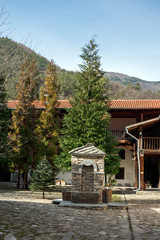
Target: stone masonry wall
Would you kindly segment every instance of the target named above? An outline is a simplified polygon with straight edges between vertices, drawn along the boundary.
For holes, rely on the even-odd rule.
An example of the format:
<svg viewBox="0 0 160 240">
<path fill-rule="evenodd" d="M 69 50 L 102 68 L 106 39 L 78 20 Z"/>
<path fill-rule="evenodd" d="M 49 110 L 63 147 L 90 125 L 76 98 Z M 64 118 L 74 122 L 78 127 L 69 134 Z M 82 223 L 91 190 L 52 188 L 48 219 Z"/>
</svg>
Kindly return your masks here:
<svg viewBox="0 0 160 240">
<path fill-rule="evenodd" d="M 71 168 L 72 178 L 72 191 L 85 191 L 96 192 L 100 193 L 100 196 L 99 203 L 102 203 L 102 192 L 104 185 L 104 159 L 101 157 L 94 158 L 88 157 L 78 157 L 72 156 L 72 160 L 71 158 L 72 164 Z M 88 160 L 91 161 L 92 161 L 93 165 L 89 166 L 87 166 L 83 165 L 83 162 Z M 88 172 L 88 176 L 86 176 L 87 174 Z M 92 172 L 91 170 L 92 168 Z M 86 187 L 85 185 L 86 183 Z"/>
</svg>

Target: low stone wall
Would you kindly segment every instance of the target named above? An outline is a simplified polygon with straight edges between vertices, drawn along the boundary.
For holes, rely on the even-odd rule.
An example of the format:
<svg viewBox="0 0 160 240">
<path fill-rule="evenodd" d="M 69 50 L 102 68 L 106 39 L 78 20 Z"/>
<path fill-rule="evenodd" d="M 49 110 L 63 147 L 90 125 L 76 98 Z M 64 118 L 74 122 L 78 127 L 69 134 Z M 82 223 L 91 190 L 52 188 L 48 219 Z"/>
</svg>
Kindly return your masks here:
<svg viewBox="0 0 160 240">
<path fill-rule="evenodd" d="M 71 197 L 71 202 L 76 203 L 85 203 L 94 204 L 98 204 L 99 202 L 99 193 L 97 192 L 82 192 L 84 191 L 80 192 L 76 191 L 77 192 L 72 192 Z"/>
<path fill-rule="evenodd" d="M 62 197 L 63 201 L 70 201 L 74 203 L 89 203 L 93 204 L 110 203 L 112 200 L 112 190 L 110 189 L 104 189 L 102 193 L 101 194 L 98 192 L 91 192 L 73 191 L 66 191 L 62 192 Z"/>
<path fill-rule="evenodd" d="M 68 191 L 66 192 L 71 191 L 72 187 L 72 185 L 68 185 L 62 186 L 61 185 L 57 186 L 55 185 L 53 189 L 55 190 L 53 191 L 60 192 L 64 192 Z"/>
</svg>

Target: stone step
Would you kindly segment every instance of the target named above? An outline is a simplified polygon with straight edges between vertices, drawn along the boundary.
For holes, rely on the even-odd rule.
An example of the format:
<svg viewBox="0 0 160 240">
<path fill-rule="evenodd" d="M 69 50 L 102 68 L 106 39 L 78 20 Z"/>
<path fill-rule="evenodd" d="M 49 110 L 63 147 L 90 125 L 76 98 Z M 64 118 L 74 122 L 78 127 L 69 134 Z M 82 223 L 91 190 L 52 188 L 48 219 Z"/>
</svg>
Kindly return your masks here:
<svg viewBox="0 0 160 240">
<path fill-rule="evenodd" d="M 122 202 L 112 202 L 107 204 L 109 209 L 119 209 L 124 210 L 128 209 L 128 203 Z"/>
<path fill-rule="evenodd" d="M 85 209 L 93 209 L 97 210 L 102 209 L 102 210 L 111 209 L 115 209 L 124 210 L 128 209 L 128 204 L 124 202 L 117 202 L 107 203 L 109 204 L 105 203 L 99 204 L 78 203 L 74 203 L 70 201 L 64 201 L 61 199 L 54 199 L 52 202 L 55 204 L 60 204 L 57 206 L 63 207 L 67 207 Z"/>
</svg>

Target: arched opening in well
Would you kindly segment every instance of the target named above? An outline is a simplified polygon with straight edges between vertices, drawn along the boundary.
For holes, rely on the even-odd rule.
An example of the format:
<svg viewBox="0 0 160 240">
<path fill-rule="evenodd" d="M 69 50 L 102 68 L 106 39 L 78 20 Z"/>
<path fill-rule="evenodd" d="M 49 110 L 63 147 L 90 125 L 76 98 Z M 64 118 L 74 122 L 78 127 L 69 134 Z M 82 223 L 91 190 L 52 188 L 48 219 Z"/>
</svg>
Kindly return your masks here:
<svg viewBox="0 0 160 240">
<path fill-rule="evenodd" d="M 88 166 L 84 165 L 82 167 L 81 183 L 81 191 L 85 191 L 94 192 L 94 169 L 93 165 Z"/>
</svg>

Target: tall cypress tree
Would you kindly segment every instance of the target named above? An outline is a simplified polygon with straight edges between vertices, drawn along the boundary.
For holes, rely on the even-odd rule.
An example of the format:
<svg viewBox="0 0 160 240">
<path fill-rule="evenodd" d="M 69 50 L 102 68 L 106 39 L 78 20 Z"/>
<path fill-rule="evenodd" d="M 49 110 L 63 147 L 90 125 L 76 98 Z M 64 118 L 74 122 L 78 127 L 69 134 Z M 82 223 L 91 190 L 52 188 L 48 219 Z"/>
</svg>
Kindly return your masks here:
<svg viewBox="0 0 160 240">
<path fill-rule="evenodd" d="M 116 157 L 116 152 L 115 145 L 116 147 L 116 142 L 111 135 L 109 128 L 110 124 L 110 116 L 108 112 L 110 104 L 107 94 L 105 92 L 105 81 L 103 77 L 104 73 L 101 68 L 100 57 L 98 54 L 98 47 L 93 38 L 82 50 L 82 63 L 80 67 L 79 79 L 78 80 L 79 84 L 76 90 L 71 103 L 72 107 L 64 118 L 64 122 L 60 144 L 62 150 L 61 154 L 59 158 L 59 162 L 62 168 L 69 170 L 70 168 L 70 154 L 67 153 L 73 149 L 81 146 L 89 142 L 93 143 L 97 147 L 104 151 L 106 153 L 105 162 L 105 172 L 114 174 L 116 172 L 120 162 L 118 157 Z"/>
<path fill-rule="evenodd" d="M 9 147 L 8 142 L 8 133 L 10 122 L 10 117 L 11 113 L 9 109 L 7 108 L 7 104 L 5 86 L 5 80 L 1 75 L 0 80 L 0 169 L 4 171 L 5 169 L 7 172 L 9 167 L 8 154 Z"/>
<path fill-rule="evenodd" d="M 53 170 L 55 170 L 55 160 L 57 153 L 58 144 L 59 130 L 59 117 L 58 110 L 55 108 L 58 107 L 58 92 L 59 88 L 58 83 L 55 64 L 51 61 L 50 63 L 47 70 L 45 74 L 45 82 L 43 87 L 41 91 L 41 100 L 43 104 L 45 107 L 40 116 L 39 123 L 36 131 L 38 136 L 41 143 L 41 155 L 45 157 L 49 162 L 51 165 Z"/>
<path fill-rule="evenodd" d="M 36 123 L 37 115 L 35 107 L 33 104 L 33 101 L 36 100 L 36 86 L 38 77 L 38 73 L 35 62 L 34 60 L 26 59 L 22 64 L 20 68 L 19 79 L 19 83 L 17 87 L 17 95 L 16 99 L 18 100 L 18 105 L 17 103 L 16 108 L 13 112 L 11 130 L 9 134 L 11 144 L 13 149 L 12 164 L 13 168 L 23 172 L 24 179 L 23 180 L 23 187 L 26 188 L 28 187 L 27 182 L 27 174 L 30 167 L 34 167 L 36 165 L 38 158 L 38 143 L 37 138 L 35 134 Z M 18 187 L 19 185 L 19 178 L 18 180 Z"/>
</svg>

